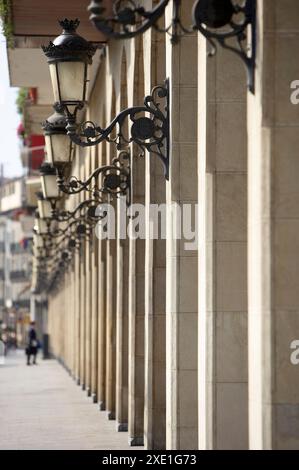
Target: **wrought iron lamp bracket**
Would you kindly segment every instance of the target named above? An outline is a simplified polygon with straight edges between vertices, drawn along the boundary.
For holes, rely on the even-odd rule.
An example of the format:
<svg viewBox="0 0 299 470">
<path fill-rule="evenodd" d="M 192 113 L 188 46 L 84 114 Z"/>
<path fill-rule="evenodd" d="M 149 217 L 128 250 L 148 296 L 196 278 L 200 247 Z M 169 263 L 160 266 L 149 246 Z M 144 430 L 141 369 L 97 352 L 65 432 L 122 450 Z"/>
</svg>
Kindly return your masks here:
<svg viewBox="0 0 299 470">
<path fill-rule="evenodd" d="M 144 156 L 146 150 L 159 157 L 162 162 L 164 170 L 165 178 L 169 179 L 169 84 L 167 79 L 163 85 L 159 85 L 153 88 L 151 94 L 145 97 L 143 106 L 131 107 L 122 111 L 119 115 L 115 117 L 108 127 L 104 129 L 97 125 L 91 121 L 87 121 L 78 126 L 76 122 L 77 108 L 71 113 L 68 108 L 68 104 L 61 104 L 67 117 L 67 133 L 72 141 L 77 145 L 84 147 L 89 147 L 97 145 L 104 141 L 115 144 L 118 150 L 127 153 L 123 149 L 127 147 L 132 143 L 136 144 L 140 151 L 139 156 Z M 101 173 L 108 174 L 117 171 L 119 176 L 124 175 L 127 179 L 123 188 L 119 186 L 117 193 L 124 193 L 129 187 L 129 173 L 125 173 L 121 170 L 122 166 L 113 164 L 113 166 L 100 168 L 95 171 L 85 183 L 75 179 L 71 179 L 68 185 L 63 184 L 63 178 L 59 177 L 58 183 L 62 191 L 70 194 L 74 194 L 88 188 L 93 180 L 97 178 Z M 125 130 L 125 123 L 128 118 L 132 124 L 129 137 L 126 137 Z M 101 192 L 111 192 L 107 183 L 106 187 L 98 190 Z M 111 136 L 117 127 L 116 137 Z M 164 110 L 162 102 L 164 102 Z"/>
<path fill-rule="evenodd" d="M 58 169 L 57 183 L 60 190 L 64 193 L 70 195 L 79 193 L 83 191 L 87 191 L 91 194 L 92 198 L 82 203 L 76 208 L 75 213 L 80 213 L 84 208 L 88 206 L 88 210 L 104 201 L 104 197 L 108 195 L 113 198 L 123 195 L 127 196 L 128 202 L 130 199 L 130 153 L 122 151 L 117 158 L 113 159 L 112 164 L 97 168 L 85 181 L 83 181 L 72 175 L 68 180 L 64 176 L 63 170 Z M 71 213 L 66 213 L 59 216 L 62 221 L 68 220 L 75 214 Z"/>
<path fill-rule="evenodd" d="M 73 211 L 57 211 L 53 212 L 53 215 L 51 220 L 54 220 L 58 222 L 68 222 L 74 220 L 79 220 L 84 218 L 92 220 L 96 220 L 102 218 L 96 215 L 96 210 L 97 206 L 102 202 L 97 199 L 87 199 L 79 204 Z"/>
<path fill-rule="evenodd" d="M 215 55 L 217 47 L 216 43 L 236 54 L 243 62 L 246 68 L 247 74 L 247 82 L 248 88 L 253 94 L 255 91 L 255 71 L 256 49 L 256 0 L 246 0 L 243 5 L 234 4 L 229 0 L 222 0 L 226 8 L 218 18 L 209 18 L 209 12 L 202 7 L 202 0 L 197 0 L 193 8 L 193 29 L 199 31 L 208 41 L 213 49 L 209 53 L 210 56 Z M 237 42 L 237 46 L 227 43 L 232 38 L 236 38 Z M 233 18 L 241 15 L 238 22 Z M 250 37 L 247 36 L 250 29 Z M 230 29 L 226 30 L 227 25 Z"/>
<path fill-rule="evenodd" d="M 244 63 L 248 74 L 248 89 L 254 93 L 254 80 L 256 45 L 256 0 L 243 0 L 243 3 L 237 4 L 230 0 L 195 0 L 192 13 L 193 23 L 191 27 L 184 26 L 181 19 L 181 12 L 182 0 L 173 0 L 173 14 L 170 23 L 164 28 L 159 26 L 158 21 L 163 15 L 170 0 L 161 0 L 151 11 L 147 11 L 139 5 L 138 0 L 114 0 L 112 16 L 105 15 L 105 8 L 102 0 L 92 0 L 88 8 L 91 14 L 90 19 L 99 31 L 110 37 L 121 39 L 131 38 L 143 33 L 151 27 L 162 33 L 170 34 L 172 44 L 178 43 L 181 37 L 197 30 L 207 39 L 212 46 L 212 50 L 208 55 L 214 55 L 216 50 L 216 43 L 238 55 Z M 230 45 L 227 41 L 234 36 L 237 40 L 237 46 Z M 249 42 L 246 34 L 251 26 L 251 37 Z"/>
<path fill-rule="evenodd" d="M 102 219 L 102 215 L 97 216 L 95 212 L 96 206 L 94 205 L 87 205 L 91 202 L 89 201 L 85 201 L 86 205 L 85 208 L 87 212 L 72 217 L 72 221 L 70 218 L 69 221 L 70 223 L 64 228 L 58 227 L 52 230 L 50 228 L 50 224 L 48 227 L 48 232 L 45 236 L 49 240 L 58 239 L 64 240 L 60 237 L 67 236 L 72 237 L 78 235 L 82 236 L 88 234 L 90 230 L 98 221 Z M 93 215 L 90 212 L 91 207 L 93 211 Z M 65 220 L 61 222 L 66 222 Z"/>
<path fill-rule="evenodd" d="M 103 0 L 92 0 L 87 10 L 91 13 L 90 18 L 96 28 L 107 36 L 117 39 L 127 39 L 132 38 L 147 31 L 150 27 L 155 26 L 164 13 L 166 7 L 170 0 L 162 0 L 150 11 L 145 10 L 145 8 L 141 6 L 137 0 L 117 0 L 113 5 L 112 16 L 108 17 L 104 15 L 106 8 L 102 6 Z M 114 26 L 117 25 L 119 29 L 115 32 Z M 134 31 L 131 27 L 134 26 Z"/>
</svg>

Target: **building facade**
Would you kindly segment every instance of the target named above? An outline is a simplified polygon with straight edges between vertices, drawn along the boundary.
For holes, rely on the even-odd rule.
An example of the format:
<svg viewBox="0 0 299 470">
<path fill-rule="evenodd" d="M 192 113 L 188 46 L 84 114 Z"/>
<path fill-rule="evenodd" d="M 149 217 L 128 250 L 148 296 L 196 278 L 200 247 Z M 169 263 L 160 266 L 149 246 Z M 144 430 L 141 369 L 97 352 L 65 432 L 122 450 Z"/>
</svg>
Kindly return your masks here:
<svg viewBox="0 0 299 470">
<path fill-rule="evenodd" d="M 31 278 L 32 254 L 32 242 L 33 214 L 34 208 L 27 205 L 26 194 L 25 178 L 20 178 L 3 180 L 1 187 L 0 210 L 0 247 L 1 251 L 0 260 L 1 285 L 0 290 L 1 320 L 1 336 L 8 346 L 18 346 L 23 347 L 26 342 L 26 333 L 30 317 Z"/>
<path fill-rule="evenodd" d="M 170 108 L 170 157 L 169 177 L 166 181 L 161 160 L 153 153 L 140 158 L 138 148 L 131 143 L 131 212 L 125 215 L 127 224 L 143 206 L 145 216 L 144 237 L 121 237 L 124 206 L 119 199 L 113 202 L 116 215 L 116 237 L 100 240 L 92 229 L 91 236 L 83 239 L 67 265 L 62 264 L 57 283 L 47 287 L 48 309 L 46 326 L 52 354 L 61 360 L 77 382 L 116 426 L 116 432 L 127 432 L 130 445 L 144 445 L 149 449 L 299 449 L 299 372 L 291 358 L 295 342 L 299 337 L 299 301 L 297 247 L 299 243 L 298 218 L 297 149 L 299 114 L 292 98 L 299 75 L 299 66 L 293 55 L 299 45 L 299 6 L 297 0 L 258 0 L 256 16 L 255 92 L 248 90 L 246 71 L 239 56 L 220 46 L 212 58 L 209 53 L 211 46 L 202 34 L 194 31 L 182 36 L 176 44 L 152 27 L 138 37 L 126 40 L 108 40 L 89 26 L 85 2 L 61 2 L 51 7 L 51 15 L 38 24 L 22 18 L 16 2 L 11 1 L 15 29 L 23 27 L 15 36 L 15 50 L 7 52 L 16 86 L 26 86 L 15 65 L 20 61 L 24 67 L 35 58 L 35 69 L 40 63 L 43 76 L 26 74 L 27 86 L 38 86 L 46 107 L 52 103 L 50 78 L 44 75 L 46 59 L 39 49 L 42 33 L 53 39 L 56 31 L 54 16 L 74 18 L 78 15 L 83 22 L 79 34 L 101 45 L 93 62 L 84 120 L 96 122 L 104 129 L 123 108 L 139 105 L 155 86 L 169 82 Z M 110 164 L 119 152 L 109 142 L 86 148 L 76 147 L 70 174 L 84 181 L 97 167 Z M 165 204 L 165 236 L 154 240 L 151 234 L 153 219 L 152 204 Z M 193 223 L 183 239 L 178 236 L 178 214 L 174 207 L 191 212 Z M 63 198 L 64 208 L 72 211 L 91 194 L 83 192 Z M 190 25 L 194 0 L 184 0 L 181 9 L 183 24 Z M 160 28 L 170 23 L 175 2 L 169 1 Z M 197 225 L 197 244 L 185 247 Z M 37 296 L 42 290 L 35 274 L 32 284 Z M 142 0 L 148 10 L 157 2 Z M 27 1 L 28 13 L 35 1 Z"/>
</svg>

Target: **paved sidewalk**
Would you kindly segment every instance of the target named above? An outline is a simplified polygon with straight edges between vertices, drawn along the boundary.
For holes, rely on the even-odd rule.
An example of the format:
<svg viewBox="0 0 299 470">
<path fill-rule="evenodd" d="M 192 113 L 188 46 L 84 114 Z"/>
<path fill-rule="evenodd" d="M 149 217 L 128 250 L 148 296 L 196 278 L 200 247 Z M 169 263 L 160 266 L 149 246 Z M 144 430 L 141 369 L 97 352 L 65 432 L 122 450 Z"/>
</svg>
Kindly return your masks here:
<svg viewBox="0 0 299 470">
<path fill-rule="evenodd" d="M 105 412 L 100 412 L 97 407 L 75 383 L 59 363 L 53 360 L 47 361 L 40 360 L 37 366 L 26 366 L 24 351 L 19 351 L 15 353 L 11 353 L 6 359 L 5 365 L 0 365 L 0 449 L 86 449 L 90 450 L 97 449 L 129 449 L 127 433 L 118 433 L 115 429 L 115 421 L 108 421 Z"/>
</svg>

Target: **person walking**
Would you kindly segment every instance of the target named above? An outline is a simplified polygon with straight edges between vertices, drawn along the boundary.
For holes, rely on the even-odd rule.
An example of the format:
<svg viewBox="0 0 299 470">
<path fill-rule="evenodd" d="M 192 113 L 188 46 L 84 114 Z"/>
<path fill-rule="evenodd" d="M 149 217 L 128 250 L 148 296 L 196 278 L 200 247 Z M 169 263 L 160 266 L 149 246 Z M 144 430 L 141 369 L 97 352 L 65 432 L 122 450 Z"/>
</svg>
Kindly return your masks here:
<svg viewBox="0 0 299 470">
<path fill-rule="evenodd" d="M 33 320 L 30 324 L 30 328 L 28 334 L 28 345 L 26 349 L 27 361 L 27 365 L 31 364 L 30 360 L 32 355 L 33 357 L 33 364 L 37 365 L 36 360 L 38 349 L 38 344 L 37 334 L 35 328 L 35 323 Z"/>
</svg>

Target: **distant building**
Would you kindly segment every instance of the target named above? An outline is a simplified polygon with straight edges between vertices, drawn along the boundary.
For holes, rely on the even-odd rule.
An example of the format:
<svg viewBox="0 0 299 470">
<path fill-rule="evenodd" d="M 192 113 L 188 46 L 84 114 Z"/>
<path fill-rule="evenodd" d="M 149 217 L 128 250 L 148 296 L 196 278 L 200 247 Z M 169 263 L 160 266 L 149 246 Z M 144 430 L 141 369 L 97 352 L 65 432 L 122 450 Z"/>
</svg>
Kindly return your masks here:
<svg viewBox="0 0 299 470">
<path fill-rule="evenodd" d="M 32 231 L 34 220 L 34 208 L 27 203 L 26 192 L 26 178 L 22 177 L 3 181 L 0 193 L 0 307 L 1 337 L 9 345 L 24 345 L 24 333 L 30 317 L 30 287 L 31 265 L 31 249 Z"/>
</svg>

